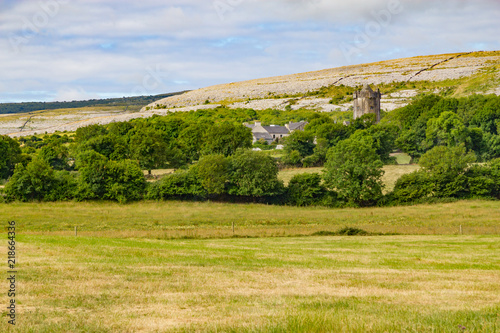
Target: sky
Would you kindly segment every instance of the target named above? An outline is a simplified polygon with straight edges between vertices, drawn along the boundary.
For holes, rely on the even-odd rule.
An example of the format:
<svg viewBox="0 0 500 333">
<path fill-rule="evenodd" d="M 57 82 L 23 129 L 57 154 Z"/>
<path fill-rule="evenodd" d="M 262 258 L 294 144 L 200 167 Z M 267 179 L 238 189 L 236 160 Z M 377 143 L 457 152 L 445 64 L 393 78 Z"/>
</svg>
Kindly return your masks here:
<svg viewBox="0 0 500 333">
<path fill-rule="evenodd" d="M 0 103 L 36 101 L 66 101 L 157 94 L 195 89 L 218 84 L 413 56 L 484 50 L 500 50 L 500 0 L 494 0 L 247 0 L 0 0 Z"/>
</svg>

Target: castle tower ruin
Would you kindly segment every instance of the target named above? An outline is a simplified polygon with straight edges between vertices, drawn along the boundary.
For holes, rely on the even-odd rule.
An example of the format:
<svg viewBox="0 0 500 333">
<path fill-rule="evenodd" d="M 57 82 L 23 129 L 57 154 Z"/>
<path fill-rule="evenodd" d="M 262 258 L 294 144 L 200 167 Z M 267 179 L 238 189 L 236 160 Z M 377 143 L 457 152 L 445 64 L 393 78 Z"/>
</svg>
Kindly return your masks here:
<svg viewBox="0 0 500 333">
<path fill-rule="evenodd" d="M 380 120 L 380 106 L 381 94 L 379 89 L 376 93 L 371 89 L 369 85 L 364 85 L 363 90 L 354 92 L 353 96 L 354 100 L 354 114 L 353 118 L 356 119 L 366 114 L 370 114 L 371 113 L 376 115 L 376 122 L 378 123 Z"/>
</svg>

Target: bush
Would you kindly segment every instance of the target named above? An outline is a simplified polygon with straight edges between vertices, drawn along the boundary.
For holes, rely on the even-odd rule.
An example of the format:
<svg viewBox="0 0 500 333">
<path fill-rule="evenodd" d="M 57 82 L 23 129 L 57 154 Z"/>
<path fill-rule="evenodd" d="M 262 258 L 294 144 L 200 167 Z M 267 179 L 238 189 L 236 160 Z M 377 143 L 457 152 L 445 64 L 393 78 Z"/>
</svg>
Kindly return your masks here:
<svg viewBox="0 0 500 333">
<path fill-rule="evenodd" d="M 471 197 L 492 197 L 497 195 L 499 186 L 492 177 L 492 170 L 489 166 L 484 166 L 474 165 L 466 172 L 468 192 Z"/>
<path fill-rule="evenodd" d="M 218 195 L 227 193 L 226 186 L 230 176 L 230 164 L 228 159 L 222 155 L 209 155 L 202 157 L 197 166 L 198 177 L 205 190 L 210 194 L 214 194 Z"/>
<path fill-rule="evenodd" d="M 299 151 L 297 150 L 293 150 L 290 152 L 285 154 L 285 155 L 282 159 L 283 163 L 290 166 L 299 166 L 301 163 L 302 157 Z"/>
<path fill-rule="evenodd" d="M 176 199 L 183 200 L 196 200 L 205 198 L 207 194 L 196 174 L 192 167 L 189 171 L 182 170 L 166 176 L 160 180 L 150 185 L 146 197 L 152 200 L 172 200 Z"/>
<path fill-rule="evenodd" d="M 434 185 L 433 180 L 429 173 L 422 171 L 417 171 L 401 176 L 397 181 L 394 188 L 393 193 L 393 197 L 395 201 L 401 203 L 406 202 L 410 202 L 431 196 L 434 189 Z"/>
<path fill-rule="evenodd" d="M 0 135 L 0 179 L 6 179 L 12 175 L 14 171 L 16 163 L 21 162 L 21 149 L 17 141 L 7 136 Z"/>
<path fill-rule="evenodd" d="M 290 180 L 288 187 L 289 203 L 293 205 L 300 206 L 304 206 L 315 205 L 320 204 L 325 194 L 326 190 L 321 183 L 322 180 L 320 175 L 316 173 L 310 174 L 305 173 L 296 175 Z"/>
<path fill-rule="evenodd" d="M 35 157 L 26 167 L 21 164 L 17 165 L 13 175 L 5 187 L 5 193 L 8 200 L 31 201 L 48 201 L 67 200 L 72 198 L 74 189 L 76 185 L 75 179 L 67 172 L 55 172 L 46 161 Z"/>
<path fill-rule="evenodd" d="M 231 170 L 229 194 L 234 195 L 251 197 L 255 198 L 260 197 L 269 197 L 279 195 L 284 192 L 284 186 L 282 181 L 278 180 L 278 168 L 275 160 L 265 153 L 252 151 L 238 151 L 230 160 Z"/>
<path fill-rule="evenodd" d="M 362 229 L 357 228 L 353 227 L 345 227 L 335 232 L 329 231 L 321 231 L 313 233 L 312 236 L 365 236 L 370 235 L 372 234 Z"/>
<path fill-rule="evenodd" d="M 94 199 L 109 200 L 115 200 L 121 203 L 138 200 L 142 198 L 146 185 L 145 178 L 141 169 L 136 161 L 125 160 L 119 161 L 109 161 L 103 156 L 95 152 L 91 151 L 85 153 L 87 160 L 79 162 L 79 168 L 78 185 L 75 197 L 79 200 L 90 200 Z"/>
</svg>

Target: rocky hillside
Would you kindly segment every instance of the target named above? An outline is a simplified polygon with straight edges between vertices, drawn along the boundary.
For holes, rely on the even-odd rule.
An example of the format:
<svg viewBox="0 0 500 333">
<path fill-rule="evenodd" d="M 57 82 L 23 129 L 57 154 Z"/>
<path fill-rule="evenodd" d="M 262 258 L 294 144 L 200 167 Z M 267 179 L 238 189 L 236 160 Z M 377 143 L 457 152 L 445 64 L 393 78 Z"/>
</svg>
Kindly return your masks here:
<svg viewBox="0 0 500 333">
<path fill-rule="evenodd" d="M 500 94 L 500 82 L 498 74 L 500 63 L 500 51 L 496 52 L 483 52 L 448 54 L 431 56 L 424 56 L 386 61 L 368 64 L 343 67 L 311 72 L 232 83 L 213 86 L 189 92 L 178 96 L 162 99 L 145 107 L 143 111 L 154 109 L 184 107 L 221 103 L 230 107 L 271 108 L 281 108 L 286 105 L 289 99 L 280 97 L 303 95 L 328 86 L 359 86 L 367 83 L 376 86 L 397 83 L 407 83 L 406 87 L 419 87 L 419 89 L 409 89 L 403 90 L 397 89 L 392 93 L 386 95 L 382 108 L 390 111 L 423 90 L 439 90 L 454 86 L 456 94 L 463 94 L 475 92 L 482 93 L 490 92 Z M 344 110 L 346 105 L 333 105 L 329 103 L 330 99 L 306 98 L 300 98 L 299 103 L 294 103 L 294 107 L 309 107 L 327 111 L 338 109 Z"/>
<path fill-rule="evenodd" d="M 99 110 L 91 108 L 51 111 L 40 111 L 27 114 L 0 117 L 0 134 L 8 134 L 14 136 L 23 136 L 37 133 L 61 131 L 73 131 L 80 127 L 95 123 L 104 124 L 116 121 L 124 121 L 140 117 L 149 117 L 155 114 L 186 111 L 204 108 L 212 108 L 222 105 L 232 108 L 245 108 L 262 109 L 273 108 L 282 110 L 304 108 L 327 112 L 336 111 L 347 111 L 352 105 L 352 100 L 344 97 L 355 89 L 353 88 L 367 83 L 382 90 L 382 110 L 389 111 L 405 105 L 419 93 L 428 92 L 445 94 L 449 96 L 462 96 L 474 93 L 494 93 L 500 95 L 500 51 L 423 56 L 329 69 L 318 71 L 225 84 L 213 86 L 162 99 L 146 106 L 138 112 L 110 108 Z"/>
</svg>

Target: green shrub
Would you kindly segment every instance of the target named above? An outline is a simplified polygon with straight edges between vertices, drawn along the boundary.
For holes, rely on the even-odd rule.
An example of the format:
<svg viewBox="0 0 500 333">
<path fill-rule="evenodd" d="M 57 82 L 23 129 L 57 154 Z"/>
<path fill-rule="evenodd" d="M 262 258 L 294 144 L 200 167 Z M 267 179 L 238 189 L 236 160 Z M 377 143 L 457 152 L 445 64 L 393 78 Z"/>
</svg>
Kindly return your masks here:
<svg viewBox="0 0 500 333">
<path fill-rule="evenodd" d="M 394 188 L 393 193 L 394 200 L 397 202 L 410 202 L 431 196 L 434 190 L 434 185 L 433 180 L 431 176 L 428 172 L 420 170 L 422 171 L 415 171 L 411 173 L 401 176 L 397 181 Z"/>
<path fill-rule="evenodd" d="M 297 150 L 293 150 L 290 152 L 285 154 L 283 158 L 282 159 L 283 163 L 290 166 L 299 166 L 301 163 L 302 157 L 299 151 Z"/>
<path fill-rule="evenodd" d="M 468 191 L 470 196 L 475 197 L 490 197 L 495 196 L 498 191 L 498 186 L 492 178 L 491 169 L 490 167 L 484 166 L 474 165 L 466 172 L 467 182 Z"/>
<path fill-rule="evenodd" d="M 119 161 L 109 161 L 103 156 L 93 151 L 84 153 L 88 160 L 80 161 L 79 168 L 78 184 L 75 197 L 79 200 L 91 200 L 95 199 L 108 200 L 115 200 L 122 203 L 130 201 L 140 200 L 143 196 L 146 185 L 146 181 L 141 169 L 136 161 L 125 160 Z"/>
<path fill-rule="evenodd" d="M 149 186 L 146 197 L 147 199 L 156 200 L 171 200 L 178 199 L 193 200 L 205 198 L 207 194 L 196 174 L 191 168 L 190 170 L 186 170 L 178 171 L 165 177 Z"/>
<path fill-rule="evenodd" d="M 284 192 L 284 187 L 283 182 L 278 179 L 278 169 L 276 161 L 270 156 L 262 152 L 258 152 L 247 150 L 240 150 L 235 155 L 230 158 L 230 166 L 231 172 L 230 181 L 229 194 L 239 196 L 243 196 L 256 198 L 261 197 L 269 197 L 279 195 Z"/>
<path fill-rule="evenodd" d="M 325 194 L 326 190 L 321 183 L 322 180 L 320 175 L 316 173 L 309 174 L 307 173 L 295 175 L 289 182 L 288 189 L 289 203 L 293 205 L 300 206 L 304 206 L 315 205 L 320 204 Z"/>
<path fill-rule="evenodd" d="M 13 175 L 5 187 L 5 192 L 7 200 L 32 201 L 48 201 L 67 200 L 72 198 L 76 183 L 74 177 L 68 172 L 55 172 L 47 162 L 39 158 L 34 158 L 26 167 L 19 163 L 16 167 Z"/>
</svg>

